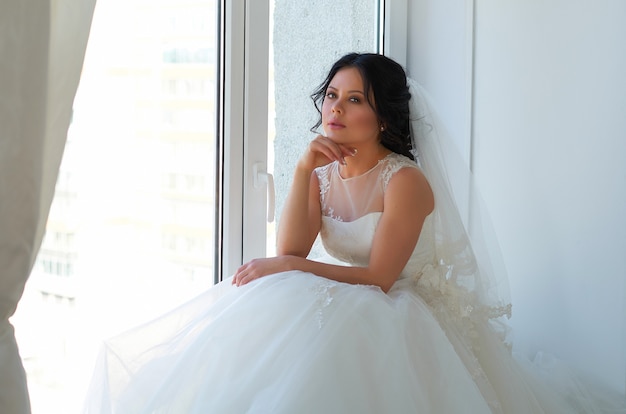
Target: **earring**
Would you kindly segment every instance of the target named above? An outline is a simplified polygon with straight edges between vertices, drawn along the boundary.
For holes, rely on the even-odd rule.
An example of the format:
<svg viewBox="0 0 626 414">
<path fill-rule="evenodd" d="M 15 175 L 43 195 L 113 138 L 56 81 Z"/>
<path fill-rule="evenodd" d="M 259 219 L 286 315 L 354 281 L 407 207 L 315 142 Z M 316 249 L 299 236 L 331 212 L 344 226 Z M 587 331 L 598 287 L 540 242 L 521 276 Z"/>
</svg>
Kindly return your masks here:
<svg viewBox="0 0 626 414">
<path fill-rule="evenodd" d="M 380 129 L 381 132 L 385 130 L 385 127 L 382 125 L 381 124 Z"/>
</svg>

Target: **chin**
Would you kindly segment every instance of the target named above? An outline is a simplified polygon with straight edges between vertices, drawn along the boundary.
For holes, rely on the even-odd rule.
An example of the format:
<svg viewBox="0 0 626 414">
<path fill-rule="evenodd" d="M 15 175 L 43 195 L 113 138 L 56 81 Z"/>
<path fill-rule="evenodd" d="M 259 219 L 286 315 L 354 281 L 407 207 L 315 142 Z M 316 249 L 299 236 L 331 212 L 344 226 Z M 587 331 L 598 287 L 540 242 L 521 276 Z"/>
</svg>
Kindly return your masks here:
<svg viewBox="0 0 626 414">
<path fill-rule="evenodd" d="M 333 131 L 329 131 L 329 132 L 325 134 L 325 136 L 334 142 L 338 144 L 345 144 L 348 140 L 344 137 L 340 136 L 342 135 L 337 133 Z"/>
</svg>

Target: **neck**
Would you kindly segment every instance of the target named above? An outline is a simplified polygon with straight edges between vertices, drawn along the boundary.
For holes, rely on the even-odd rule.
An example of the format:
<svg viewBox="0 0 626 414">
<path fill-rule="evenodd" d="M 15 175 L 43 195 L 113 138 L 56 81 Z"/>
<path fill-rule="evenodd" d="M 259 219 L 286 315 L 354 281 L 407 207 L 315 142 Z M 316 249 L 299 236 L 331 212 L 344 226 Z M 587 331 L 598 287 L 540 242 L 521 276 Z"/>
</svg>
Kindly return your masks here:
<svg viewBox="0 0 626 414">
<path fill-rule="evenodd" d="M 387 156 L 391 151 L 386 148 L 381 144 L 376 144 L 376 146 L 371 147 L 357 148 L 357 152 L 355 156 L 349 157 L 345 157 L 346 165 L 341 166 L 341 173 L 342 177 L 347 178 L 358 176 L 368 171 L 376 165 L 381 160 Z"/>
</svg>

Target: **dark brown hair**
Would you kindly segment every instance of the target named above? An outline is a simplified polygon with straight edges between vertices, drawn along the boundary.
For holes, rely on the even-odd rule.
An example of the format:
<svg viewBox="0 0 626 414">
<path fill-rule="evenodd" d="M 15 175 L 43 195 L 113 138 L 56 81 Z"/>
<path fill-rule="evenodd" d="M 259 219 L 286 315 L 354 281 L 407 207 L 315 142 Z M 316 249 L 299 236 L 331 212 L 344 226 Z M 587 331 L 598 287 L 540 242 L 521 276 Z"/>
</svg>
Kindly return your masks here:
<svg viewBox="0 0 626 414">
<path fill-rule="evenodd" d="M 392 151 L 414 159 L 410 134 L 410 116 L 409 103 L 411 96 L 407 83 L 406 73 L 400 64 L 383 55 L 370 53 L 349 53 L 335 62 L 325 79 L 311 95 L 315 106 L 320 116 L 312 131 L 316 130 L 322 123 L 321 110 L 328 86 L 338 71 L 345 68 L 354 67 L 359 71 L 363 80 L 365 96 L 378 117 L 379 123 L 385 127 L 381 134 L 381 144 Z"/>
</svg>

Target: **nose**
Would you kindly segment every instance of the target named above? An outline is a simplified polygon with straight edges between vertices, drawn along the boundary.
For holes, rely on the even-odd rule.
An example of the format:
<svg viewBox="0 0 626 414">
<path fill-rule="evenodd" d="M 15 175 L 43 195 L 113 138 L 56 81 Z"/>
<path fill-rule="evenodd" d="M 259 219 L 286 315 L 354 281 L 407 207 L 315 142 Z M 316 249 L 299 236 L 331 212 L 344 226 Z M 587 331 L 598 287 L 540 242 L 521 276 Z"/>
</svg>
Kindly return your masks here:
<svg viewBox="0 0 626 414">
<path fill-rule="evenodd" d="M 342 109 L 339 103 L 337 102 L 333 103 L 333 104 L 331 109 L 332 113 L 341 113 L 342 111 Z"/>
</svg>

